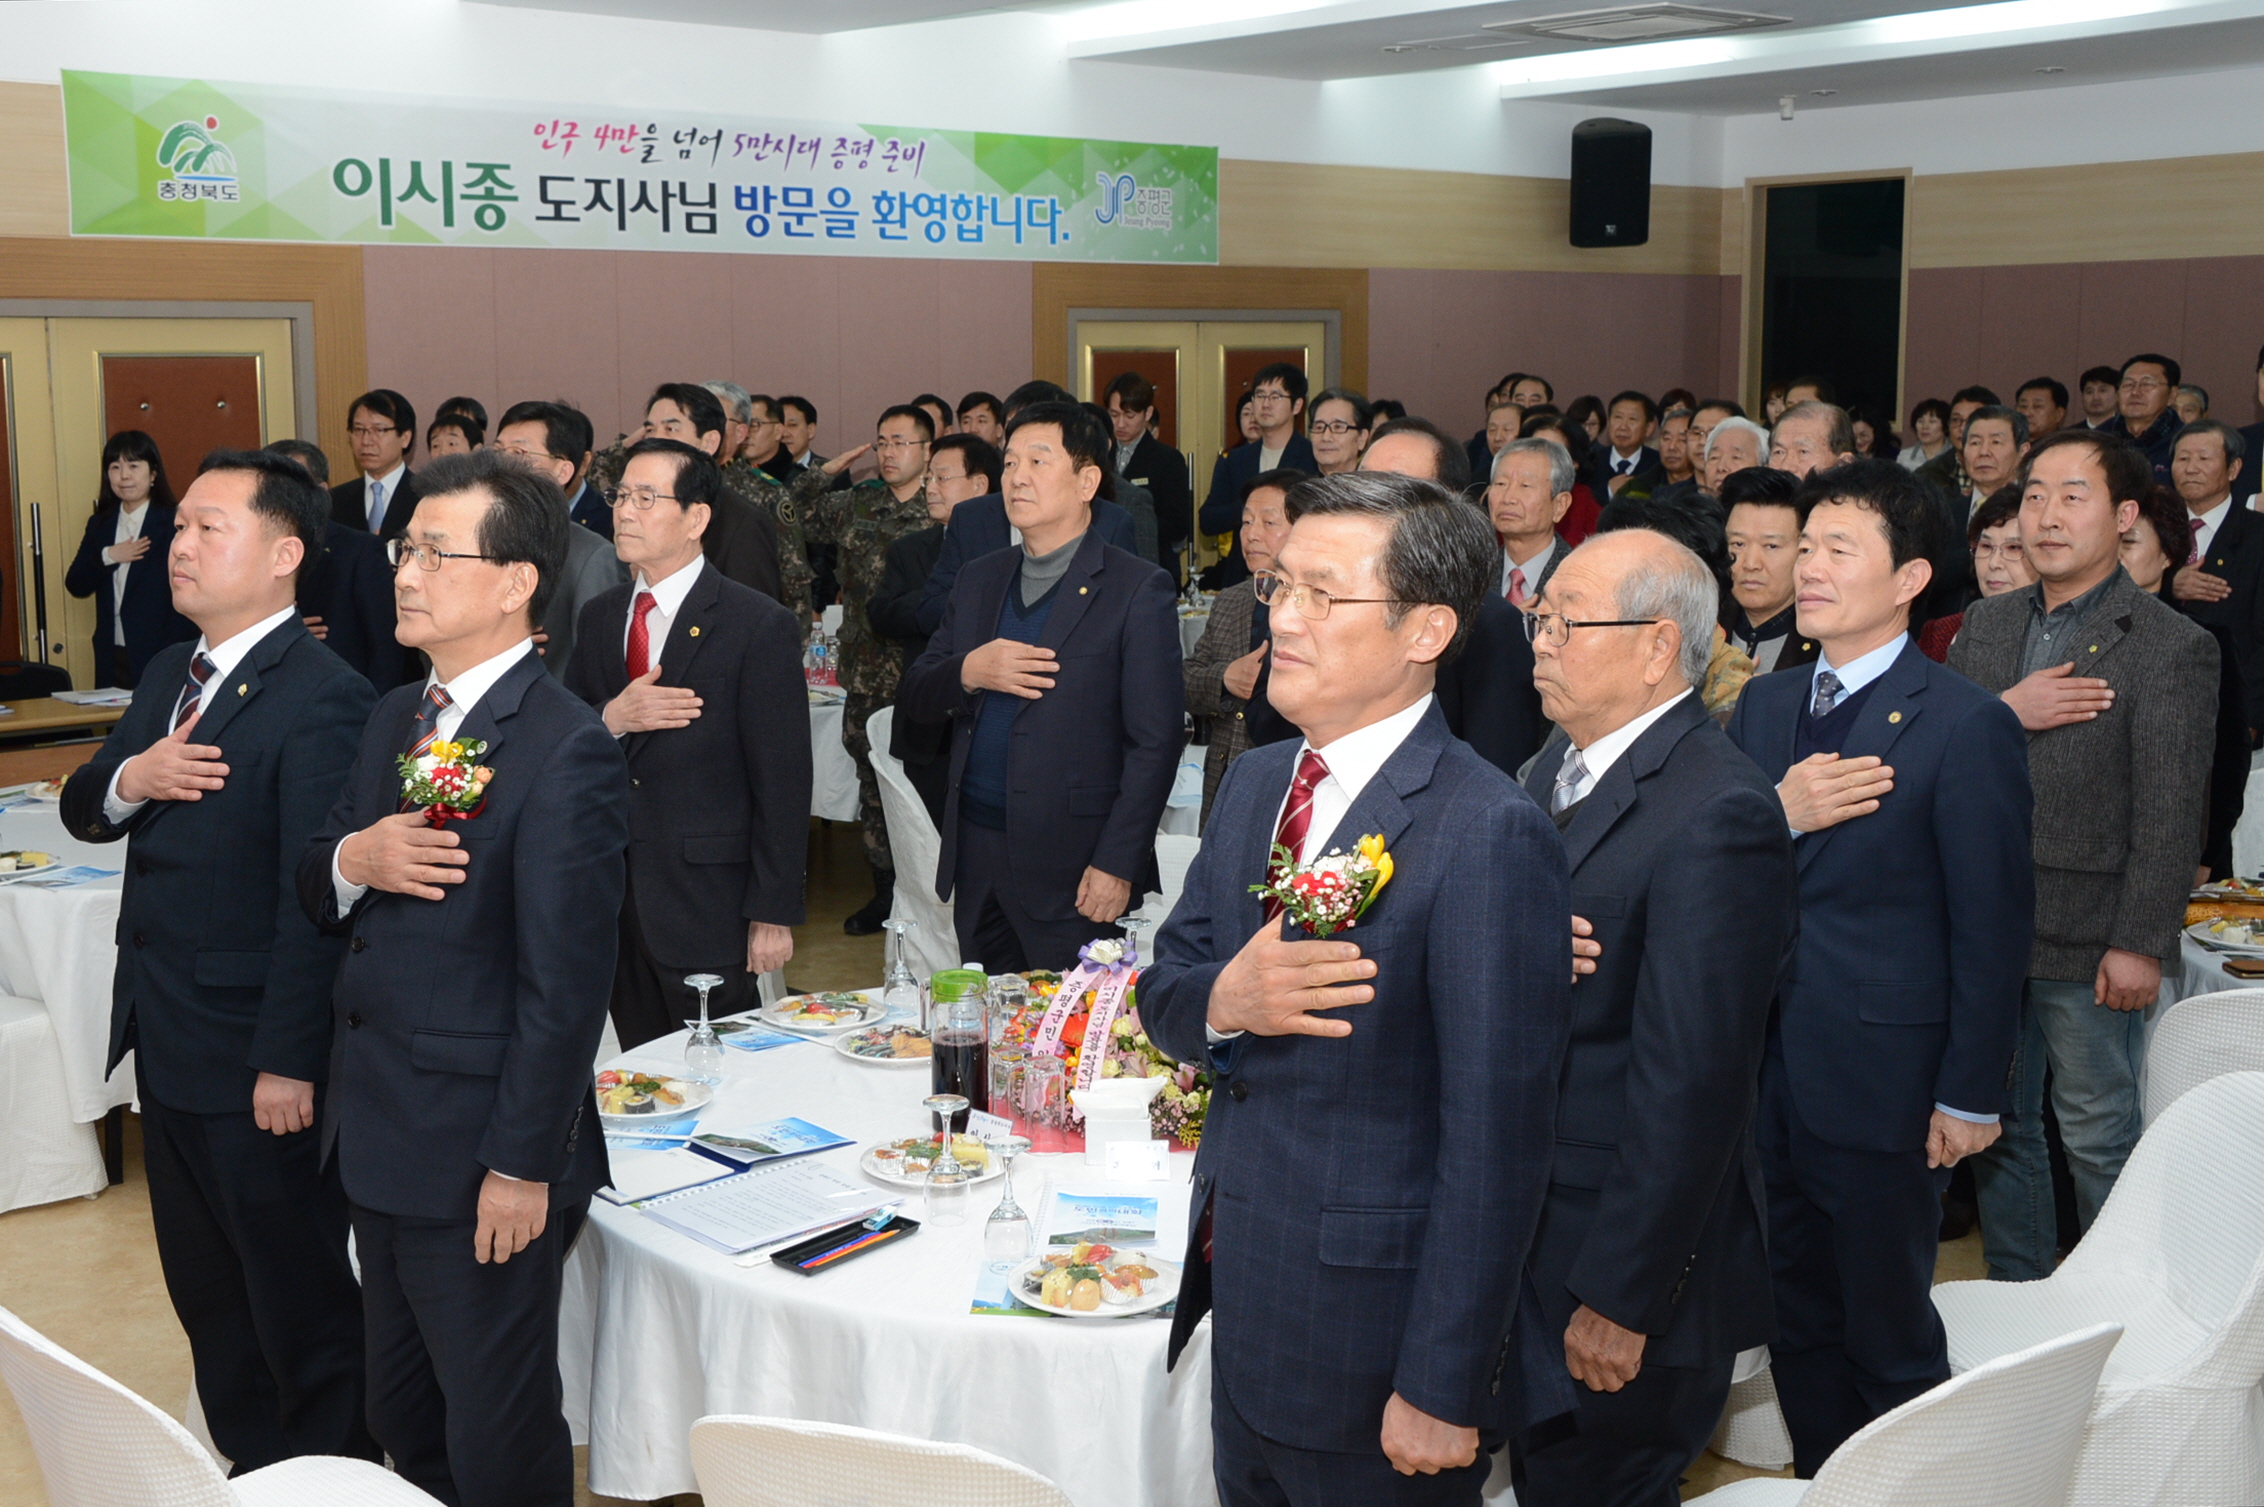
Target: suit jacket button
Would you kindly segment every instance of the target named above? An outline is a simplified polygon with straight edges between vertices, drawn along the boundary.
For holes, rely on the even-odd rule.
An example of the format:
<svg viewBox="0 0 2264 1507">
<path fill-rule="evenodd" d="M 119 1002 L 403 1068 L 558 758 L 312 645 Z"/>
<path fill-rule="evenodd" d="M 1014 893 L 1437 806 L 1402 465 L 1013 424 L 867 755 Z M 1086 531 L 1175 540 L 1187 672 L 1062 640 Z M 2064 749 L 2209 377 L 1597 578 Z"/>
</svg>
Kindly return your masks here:
<svg viewBox="0 0 2264 1507">
<path fill-rule="evenodd" d="M 359 953 L 365 950 L 367 945 L 366 938 L 357 935 L 352 938 L 350 950 L 355 953 Z"/>
<path fill-rule="evenodd" d="M 1248 1086 L 1244 1081 L 1236 1080 L 1231 1085 L 1229 1090 L 1230 1096 L 1233 1100 L 1240 1102 L 1246 1099 L 1248 1094 Z"/>
<path fill-rule="evenodd" d="M 630 781 L 632 788 L 641 788 L 641 783 L 637 778 L 633 777 Z"/>
<path fill-rule="evenodd" d="M 144 935 L 137 932 L 132 936 L 132 945 L 138 949 L 147 947 L 146 940 Z"/>
<path fill-rule="evenodd" d="M 346 1018 L 346 1023 L 350 1029 L 359 1029 L 363 1023 L 363 1017 L 357 1012 L 350 1012 Z"/>
</svg>

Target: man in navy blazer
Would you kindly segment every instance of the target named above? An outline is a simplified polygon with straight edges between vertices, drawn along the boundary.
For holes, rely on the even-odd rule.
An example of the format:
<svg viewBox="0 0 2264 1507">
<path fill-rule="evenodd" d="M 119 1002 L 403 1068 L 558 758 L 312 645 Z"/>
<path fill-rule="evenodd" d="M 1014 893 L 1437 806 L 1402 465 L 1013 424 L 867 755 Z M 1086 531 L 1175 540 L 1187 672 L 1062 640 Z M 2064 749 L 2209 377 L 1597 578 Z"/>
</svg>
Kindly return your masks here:
<svg viewBox="0 0 2264 1507">
<path fill-rule="evenodd" d="M 1569 554 L 1534 604 L 1534 678 L 1559 733 L 1538 755 L 1524 785 L 1565 834 L 1575 913 L 1589 921 L 1603 952 L 1595 972 L 1574 981 L 1572 1040 L 1562 1076 L 1550 1184 L 1530 1263 L 1544 1312 L 1582 1391 L 1576 1434 L 1525 1452 L 1520 1500 L 1530 1507 L 1673 1507 L 1682 1473 L 1705 1447 L 1720 1420 L 1738 1352 L 1766 1343 L 1773 1332 L 1762 1179 L 1751 1128 L 1767 1021 L 1796 927 L 1797 891 L 1791 844 L 1773 787 L 1712 721 L 1698 693 L 1714 643 L 1718 590 L 1707 564 L 1672 539 L 1643 528 L 1602 534 Z"/>
<path fill-rule="evenodd" d="M 160 652 L 104 746 L 64 786 L 62 819 L 79 840 L 126 843 L 108 1065 L 134 1053 L 152 1223 L 168 1289 L 190 1343 L 199 1397 L 215 1444 L 245 1472 L 302 1454 L 379 1457 L 365 1425 L 360 1297 L 348 1259 L 346 1200 L 314 1130 L 329 1073 L 331 981 L 343 948 L 311 925 L 294 904 L 298 858 L 335 797 L 374 701 L 369 685 L 298 622 L 293 581 L 328 525 L 328 502 L 311 479 L 285 458 L 218 451 L 178 506 L 184 525 L 142 567 L 164 580 L 201 636 Z"/>
<path fill-rule="evenodd" d="M 461 1507 L 570 1507 L 574 1473 L 556 1352 L 562 1260 L 593 1193 L 609 1176 L 590 1080 L 616 955 L 614 926 L 623 895 L 629 785 L 622 752 L 595 712 L 545 672 L 531 636 L 565 552 L 566 508 L 555 484 L 502 453 L 485 451 L 438 461 L 405 536 L 396 581 L 403 641 L 431 658 L 431 676 L 384 697 L 371 718 L 343 793 L 298 862 L 299 900 L 322 928 L 349 938 L 333 992 L 334 1038 L 323 1137 L 349 1198 L 364 1291 L 370 1430 L 412 1484 Z M 491 775 L 476 811 L 435 829 L 423 810 L 405 810 L 397 759 L 433 749 L 436 740 L 460 743 Z"/>
<path fill-rule="evenodd" d="M 1927 484 L 1892 462 L 1862 459 L 1816 473 L 1795 499 L 1804 519 L 1795 588 L 1799 631 L 1820 644 L 1816 663 L 1752 679 L 1726 731 L 1778 786 L 1800 873 L 1800 931 L 1793 969 L 1779 996 L 1762 1071 L 1759 1141 L 1767 1188 L 1778 1334 L 1772 1348 L 1776 1384 L 1803 1479 L 1857 1428 L 1949 1377 L 1943 1328 L 1930 1300 L 1943 1189 L 1955 1162 L 1983 1151 L 1998 1137 L 2036 914 L 2026 736 L 2010 707 L 1960 675 L 1925 658 L 1907 630 L 1911 606 L 1930 585 L 1939 507 Z"/>
<path fill-rule="evenodd" d="M 416 412 L 405 396 L 390 389 L 375 389 L 356 398 L 349 408 L 349 433 L 357 468 L 356 477 L 331 488 L 332 514 L 337 522 L 384 539 L 398 537 L 406 528 L 421 492 L 421 478 L 406 465 L 417 439 Z M 370 487 L 379 488 L 378 506 L 371 507 Z"/>
<path fill-rule="evenodd" d="M 1259 439 L 1230 449 L 1218 458 L 1198 518 L 1203 534 L 1233 536 L 1217 580 L 1221 587 L 1249 578 L 1240 554 L 1239 538 L 1240 512 L 1248 484 L 1260 473 L 1283 467 L 1318 475 L 1320 467 L 1309 439 L 1295 423 L 1304 410 L 1309 385 L 1305 372 L 1291 363 L 1274 363 L 1260 369 L 1252 379 L 1252 408 L 1260 430 Z"/>
<path fill-rule="evenodd" d="M 954 586 L 962 570 L 975 559 L 1013 547 L 1017 540 L 1002 493 L 991 493 L 956 504 L 946 522 L 940 552 L 915 609 L 915 621 L 921 632 L 932 636 L 941 624 Z M 1090 503 L 1091 528 L 1103 544 L 1137 555 L 1136 538 L 1132 516 L 1109 498 L 1106 482 Z"/>
<path fill-rule="evenodd" d="M 380 540 L 365 530 L 346 527 L 331 517 L 323 540 L 300 569 L 297 594 L 300 611 L 310 632 L 369 681 L 380 696 L 400 684 L 407 674 L 406 657 L 397 639 L 391 568 Z M 284 438 L 263 448 L 297 462 L 319 486 L 328 487 L 328 457 L 312 442 Z"/>
<path fill-rule="evenodd" d="M 1479 513 L 1434 484 L 1396 475 L 1349 473 L 1301 482 L 1289 498 L 1296 525 L 1267 578 L 1274 632 L 1269 695 L 1305 737 L 1259 747 L 1230 766 L 1184 890 L 1141 977 L 1141 1017 L 1152 1040 L 1180 1061 L 1212 1061 L 1220 1073 L 1197 1162 L 1192 1233 L 1170 1353 L 1174 1362 L 1202 1313 L 1210 1311 L 1214 1469 L 1221 1504 L 1477 1503 L 1493 1445 L 1571 1407 L 1571 1387 L 1522 1271 L 1546 1184 L 1568 1021 L 1567 887 L 1562 845 L 1546 816 L 1509 778 L 1448 734 L 1431 692 L 1437 663 L 1453 652 L 1497 574 L 1497 550 Z M 1395 868 L 1353 929 L 1319 941 L 1250 892 L 1268 878 L 1277 841 L 1307 861 L 1380 837 Z"/>
<path fill-rule="evenodd" d="M 1008 431 L 1003 490 L 1022 545 L 973 559 L 954 585 L 943 620 L 898 690 L 899 706 L 923 721 L 953 723 L 951 765 L 936 882 L 938 897 L 953 901 L 962 955 L 996 972 L 1067 967 L 1084 941 L 1116 933 L 1115 921 L 1155 883 L 1154 839 L 1181 752 L 1184 696 L 1173 584 L 1160 568 L 1100 538 L 1091 503 L 1105 478 L 1110 448 L 1103 426 L 1077 405 L 1042 401 L 1020 410 Z M 954 508 L 953 527 L 971 506 Z"/>
</svg>

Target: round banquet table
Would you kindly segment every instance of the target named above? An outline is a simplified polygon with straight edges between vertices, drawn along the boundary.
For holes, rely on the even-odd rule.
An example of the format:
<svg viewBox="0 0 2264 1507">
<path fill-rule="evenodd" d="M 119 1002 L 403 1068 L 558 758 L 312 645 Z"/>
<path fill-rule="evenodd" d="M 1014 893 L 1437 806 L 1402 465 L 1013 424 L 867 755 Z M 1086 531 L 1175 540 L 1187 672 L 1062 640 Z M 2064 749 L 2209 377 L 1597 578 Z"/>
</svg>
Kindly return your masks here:
<svg viewBox="0 0 2264 1507">
<path fill-rule="evenodd" d="M 843 701 L 829 698 L 823 701 L 813 698 L 809 707 L 813 767 L 811 816 L 827 820 L 850 822 L 859 821 L 860 813 L 856 767 L 842 741 L 845 713 Z"/>
<path fill-rule="evenodd" d="M 111 1107 L 133 1103 L 134 1078 L 131 1054 L 113 1075 L 103 1071 L 108 1049 L 116 955 L 115 933 L 121 902 L 121 879 L 114 875 L 56 891 L 0 882 L 0 992 L 43 1002 L 53 1023 L 71 1120 L 84 1124 L 101 1120 Z M 104 845 L 81 844 L 64 831 L 57 802 L 28 800 L 0 808 L 0 849 L 52 851 L 64 867 L 83 865 L 118 871 L 127 852 L 125 841 Z"/>
<path fill-rule="evenodd" d="M 1174 1507 L 1212 1504 L 1207 1320 L 1196 1329 L 1175 1371 L 1165 1372 L 1168 1321 L 969 1315 L 985 1220 L 1001 1192 L 997 1180 L 974 1186 L 964 1226 L 933 1228 L 816 1277 L 791 1273 L 763 1257 L 745 1266 L 635 1211 L 597 1200 L 565 1271 L 560 1359 L 574 1439 L 588 1444 L 591 1492 L 645 1501 L 698 1490 L 687 1447 L 690 1425 L 705 1414 L 752 1414 L 848 1424 L 931 1440 L 970 1443 L 1048 1476 L 1080 1507 Z M 816 1156 L 853 1181 L 861 1146 L 922 1131 L 927 1071 L 856 1064 L 814 1040 L 757 1053 L 727 1050 L 723 1085 L 700 1123 L 718 1130 L 796 1114 L 854 1142 Z M 1049 1181 L 1097 1181 L 1081 1154 L 1022 1157 L 1014 1170 L 1018 1200 L 1038 1220 Z M 682 1074 L 682 1032 L 618 1058 L 617 1064 Z M 1173 1155 L 1173 1181 L 1142 1185 L 1165 1201 L 1185 1200 L 1193 1156 Z M 1159 1234 L 1166 1241 L 1185 1219 L 1166 1213 Z M 904 1215 L 922 1218 L 919 1195 L 905 1194 Z"/>
</svg>

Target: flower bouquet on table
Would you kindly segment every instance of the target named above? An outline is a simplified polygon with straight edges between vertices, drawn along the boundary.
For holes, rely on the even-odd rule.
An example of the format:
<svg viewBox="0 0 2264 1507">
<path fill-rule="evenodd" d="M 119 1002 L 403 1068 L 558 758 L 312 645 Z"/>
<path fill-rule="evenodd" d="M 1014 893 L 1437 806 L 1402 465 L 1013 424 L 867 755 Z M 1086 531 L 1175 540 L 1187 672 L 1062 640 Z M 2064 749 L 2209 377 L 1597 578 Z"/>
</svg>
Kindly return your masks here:
<svg viewBox="0 0 2264 1507">
<path fill-rule="evenodd" d="M 404 809 L 422 809 L 430 826 L 442 829 L 450 820 L 469 820 L 482 810 L 493 770 L 476 762 L 489 746 L 484 741 L 474 740 L 436 740 L 421 757 L 400 756 L 397 762 L 402 782 L 401 796 Z"/>
<path fill-rule="evenodd" d="M 1168 1080 L 1150 1107 L 1152 1133 L 1186 1149 L 1198 1145 L 1212 1085 L 1212 1073 L 1201 1065 L 1178 1063 L 1153 1046 L 1139 1020 L 1136 1004 L 1137 957 L 1126 940 L 1102 939 L 1081 949 L 1079 966 L 1066 976 L 1044 971 L 1028 972 L 1029 1005 L 1020 1017 L 1006 1024 L 1001 1043 L 1060 1057 L 1067 1090 L 1086 1087 L 1103 1078 L 1164 1078 Z M 1070 1132 L 1082 1136 L 1082 1120 L 1073 1105 L 1063 1104 Z"/>
<path fill-rule="evenodd" d="M 1355 925 L 1393 875 L 1393 861 L 1379 833 L 1361 837 L 1350 855 L 1337 849 L 1302 865 L 1286 847 L 1275 844 L 1266 882 L 1249 886 L 1252 892 L 1280 905 L 1285 919 L 1322 940 Z"/>
</svg>

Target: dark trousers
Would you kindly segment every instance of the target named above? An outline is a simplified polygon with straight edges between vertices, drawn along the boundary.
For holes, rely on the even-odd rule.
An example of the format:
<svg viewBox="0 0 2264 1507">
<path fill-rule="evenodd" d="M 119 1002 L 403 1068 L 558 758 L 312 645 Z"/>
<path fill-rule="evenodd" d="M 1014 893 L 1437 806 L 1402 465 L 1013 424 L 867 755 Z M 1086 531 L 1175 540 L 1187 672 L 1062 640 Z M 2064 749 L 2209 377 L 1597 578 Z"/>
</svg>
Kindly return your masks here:
<svg viewBox="0 0 2264 1507">
<path fill-rule="evenodd" d="M 124 645 L 110 644 L 97 653 L 97 683 L 121 689 L 134 689 L 135 681 L 128 652 Z"/>
<path fill-rule="evenodd" d="M 1774 1380 L 1795 1451 L 1795 1475 L 1810 1479 L 1838 1445 L 1870 1421 L 1949 1378 L 1945 1330 L 1930 1298 L 1948 1169 L 1928 1169 L 1923 1151 L 1889 1152 L 1850 1149 L 1826 1143 L 1807 1129 L 1790 1097 L 1782 1057 L 1772 1049 L 1763 1065 L 1757 1140 L 1766 1181 L 1770 1253 L 1779 1338 L 1771 1345 Z"/>
<path fill-rule="evenodd" d="M 1238 1413 L 1214 1368 L 1212 1394 L 1214 1476 L 1220 1507 L 1476 1507 L 1490 1467 L 1483 1440 L 1476 1464 L 1427 1475 L 1400 1475 L 1379 1447 L 1361 1454 L 1312 1451 L 1282 1444 L 1259 1435 Z"/>
<path fill-rule="evenodd" d="M 1122 936 L 1121 927 L 1093 922 L 1071 911 L 1066 920 L 1037 918 L 1014 900 L 1008 890 L 1014 875 L 1013 855 L 1008 833 L 961 819 L 953 895 L 956 929 L 963 960 L 978 961 L 992 974 L 1040 969 L 1066 971 L 1074 965 L 1080 948 L 1096 938 Z"/>
<path fill-rule="evenodd" d="M 1523 1457 L 1524 1479 L 1517 1490 L 1521 1507 L 1676 1507 L 1682 1474 L 1706 1447 L 1722 1416 L 1736 1359 L 1730 1354 L 1711 1367 L 1691 1368 L 1644 1365 L 1634 1380 L 1614 1394 L 1579 1388 L 1575 1432 Z"/>
<path fill-rule="evenodd" d="M 907 778 L 920 797 L 939 834 L 944 820 L 944 809 L 949 783 L 949 762 L 947 757 L 938 755 L 923 762 L 904 762 L 903 767 Z"/>
<path fill-rule="evenodd" d="M 370 1428 L 402 1477 L 450 1507 L 573 1507 L 573 1460 L 556 1354 L 563 1258 L 588 1209 L 584 1200 L 551 1209 L 543 1234 L 505 1262 L 480 1264 L 473 1255 L 474 1221 L 413 1218 L 351 1207 L 364 1288 Z"/>
<path fill-rule="evenodd" d="M 196 1388 L 213 1441 L 241 1473 L 304 1454 L 379 1458 L 364 1421 L 361 1297 L 346 1255 L 347 1213 L 335 1162 L 325 1169 L 315 1128 L 280 1137 L 256 1127 L 251 1110 L 206 1116 L 172 1109 L 153 1099 L 141 1086 L 145 1162 L 155 1239 L 171 1300 L 190 1343 Z"/>
<path fill-rule="evenodd" d="M 706 972 L 722 977 L 725 982 L 709 994 L 710 1018 L 721 1018 L 756 1006 L 759 975 L 746 972 L 745 931 L 741 931 L 736 957 L 704 963 L 665 963 L 652 954 L 637 912 L 633 880 L 626 888 L 620 919 L 615 975 L 609 1009 L 623 1051 L 683 1029 L 686 1021 L 699 1018 L 699 993 L 683 981 L 690 975 Z"/>
</svg>

